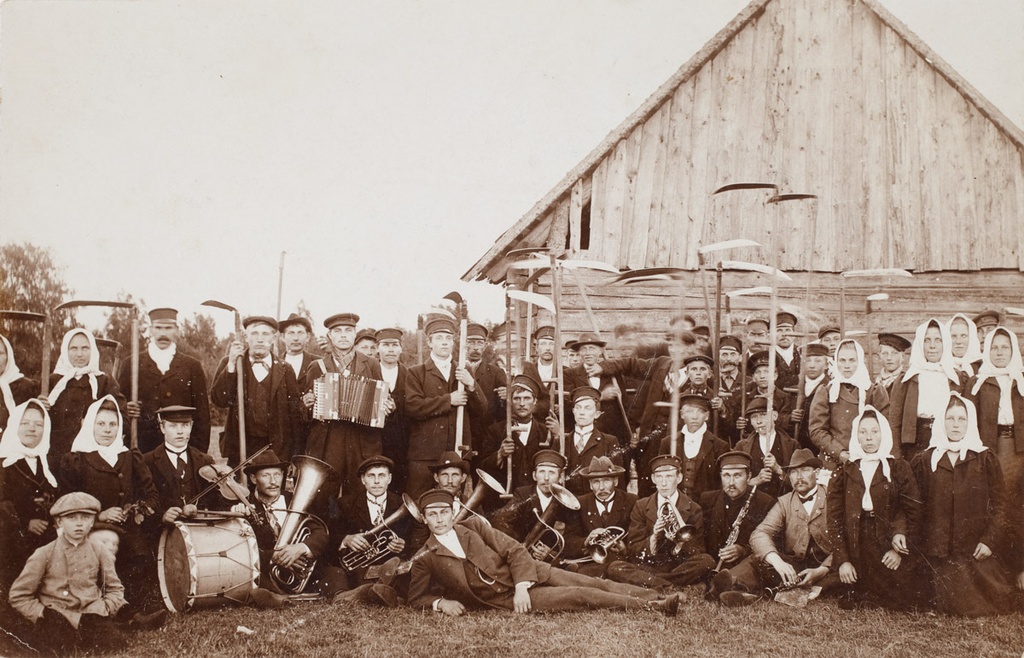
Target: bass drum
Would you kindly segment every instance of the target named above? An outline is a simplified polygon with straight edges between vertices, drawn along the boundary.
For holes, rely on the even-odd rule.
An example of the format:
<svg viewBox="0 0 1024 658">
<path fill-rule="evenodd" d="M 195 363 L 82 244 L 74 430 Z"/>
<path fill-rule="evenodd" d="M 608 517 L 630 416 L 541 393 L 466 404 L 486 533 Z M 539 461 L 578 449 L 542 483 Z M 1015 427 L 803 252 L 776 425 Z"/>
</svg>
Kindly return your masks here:
<svg viewBox="0 0 1024 658">
<path fill-rule="evenodd" d="M 169 611 L 180 613 L 195 608 L 215 607 L 229 602 L 246 603 L 251 591 L 256 588 L 260 570 L 259 550 L 253 530 L 247 521 L 241 518 L 216 519 L 180 521 L 164 530 L 159 543 L 158 558 L 158 575 L 162 598 Z"/>
</svg>

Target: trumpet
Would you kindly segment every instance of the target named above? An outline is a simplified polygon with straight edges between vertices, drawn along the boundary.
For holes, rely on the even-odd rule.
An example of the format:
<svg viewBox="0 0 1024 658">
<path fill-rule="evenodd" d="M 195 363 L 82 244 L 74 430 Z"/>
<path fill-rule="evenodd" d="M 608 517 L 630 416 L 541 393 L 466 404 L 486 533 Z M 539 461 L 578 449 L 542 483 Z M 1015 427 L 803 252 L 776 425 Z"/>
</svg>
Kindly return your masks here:
<svg viewBox="0 0 1024 658">
<path fill-rule="evenodd" d="M 287 545 L 304 542 L 310 535 L 317 524 L 326 531 L 326 526 L 322 520 L 306 511 L 320 488 L 334 471 L 333 467 L 322 461 L 309 456 L 299 455 L 294 461 L 298 473 L 290 507 L 287 512 L 275 545 L 275 551 Z M 273 564 L 270 573 L 271 578 L 281 591 L 288 594 L 299 594 L 306 588 L 311 578 L 316 561 L 311 559 L 304 567 L 289 569 Z"/>
<path fill-rule="evenodd" d="M 380 524 L 363 534 L 370 542 L 370 548 L 360 551 L 343 547 L 339 553 L 342 566 L 348 571 L 371 566 L 385 559 L 392 552 L 387 546 L 398 536 L 388 527 L 408 515 L 420 522 L 423 517 L 417 506 L 407 494 L 403 494 L 403 506 L 383 520 Z"/>
<path fill-rule="evenodd" d="M 551 525 L 558 510 L 558 505 L 571 510 L 576 510 L 580 509 L 580 503 L 576 496 L 562 486 L 555 483 L 550 483 L 551 493 L 554 498 L 542 515 L 536 509 L 532 510 L 537 518 L 537 522 L 522 543 L 532 555 L 534 548 L 540 546 L 551 547 L 544 561 L 555 562 L 564 549 L 565 543 L 564 535 Z M 551 542 L 542 541 L 548 533 L 553 537 Z"/>
<path fill-rule="evenodd" d="M 673 557 L 679 556 L 685 548 L 685 544 L 692 540 L 696 534 L 696 527 L 690 524 L 683 523 L 679 516 L 677 511 L 673 509 L 666 509 L 661 516 L 664 521 L 664 527 L 663 532 L 664 540 L 673 544 L 672 548 L 670 552 Z"/>
<path fill-rule="evenodd" d="M 585 542 L 584 547 L 591 549 L 589 555 L 579 558 L 571 560 L 564 560 L 563 563 L 568 564 L 582 564 L 589 563 L 604 564 L 608 559 L 609 551 L 614 544 L 622 539 L 626 535 L 626 530 L 617 526 L 609 526 L 611 527 L 598 529 L 592 539 Z"/>
</svg>

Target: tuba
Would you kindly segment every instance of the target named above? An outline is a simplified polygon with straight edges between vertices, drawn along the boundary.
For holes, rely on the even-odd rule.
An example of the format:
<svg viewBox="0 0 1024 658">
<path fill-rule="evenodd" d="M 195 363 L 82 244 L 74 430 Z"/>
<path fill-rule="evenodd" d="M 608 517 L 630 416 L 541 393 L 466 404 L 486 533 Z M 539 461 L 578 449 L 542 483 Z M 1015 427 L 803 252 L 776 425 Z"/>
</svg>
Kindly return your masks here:
<svg viewBox="0 0 1024 658">
<path fill-rule="evenodd" d="M 471 515 L 476 516 L 480 518 L 489 524 L 486 519 L 473 509 L 475 506 L 479 505 L 485 496 L 488 488 L 500 494 L 505 494 L 504 487 L 491 475 L 481 469 L 476 469 L 476 471 L 479 481 L 469 498 L 461 507 L 458 513 L 453 520 L 453 524 L 464 520 Z"/>
<path fill-rule="evenodd" d="M 580 510 L 580 502 L 571 492 L 562 486 L 555 483 L 550 483 L 551 493 L 554 498 L 542 515 L 536 509 L 532 510 L 537 518 L 537 522 L 522 543 L 532 555 L 533 549 L 538 544 L 549 546 L 548 542 L 542 541 L 549 532 L 554 540 L 550 544 L 551 549 L 545 559 L 546 562 L 555 562 L 564 549 L 565 541 L 564 536 L 556 529 L 552 525 L 559 506 L 572 510 Z"/>
<path fill-rule="evenodd" d="M 291 502 L 273 550 L 277 550 L 291 544 L 300 543 L 309 537 L 315 525 L 326 527 L 322 520 L 306 511 L 319 489 L 335 470 L 330 465 L 318 459 L 304 455 L 298 455 L 294 460 L 297 474 Z M 303 569 L 288 569 L 274 564 L 270 571 L 271 579 L 282 592 L 288 594 L 299 594 L 308 586 L 316 561 L 311 559 Z"/>
<path fill-rule="evenodd" d="M 388 527 L 408 515 L 419 521 L 423 517 L 416 504 L 407 494 L 403 494 L 403 506 L 387 517 L 378 525 L 363 534 L 370 541 L 370 546 L 367 550 L 359 551 L 343 547 L 339 553 L 342 566 L 349 571 L 371 566 L 385 559 L 391 552 L 388 546 L 397 535 Z"/>
</svg>

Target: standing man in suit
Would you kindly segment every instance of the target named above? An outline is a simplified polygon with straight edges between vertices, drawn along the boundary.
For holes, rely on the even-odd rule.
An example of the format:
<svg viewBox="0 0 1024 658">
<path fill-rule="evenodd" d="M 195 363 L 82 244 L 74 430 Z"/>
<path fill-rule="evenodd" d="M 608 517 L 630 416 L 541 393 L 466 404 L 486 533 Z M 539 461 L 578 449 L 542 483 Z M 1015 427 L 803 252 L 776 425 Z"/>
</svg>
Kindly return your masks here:
<svg viewBox="0 0 1024 658">
<path fill-rule="evenodd" d="M 736 566 L 751 553 L 749 542 L 751 532 L 758 526 L 775 503 L 775 498 L 750 486 L 751 458 L 746 452 L 730 451 L 719 457 L 721 489 L 703 493 L 700 498 L 700 504 L 704 513 L 704 532 L 706 552 L 718 560 L 719 574 L 723 568 L 727 570 Z M 721 591 L 713 579 L 711 588 L 705 596 L 706 600 L 718 600 Z M 725 576 L 725 587 L 730 587 L 729 576 Z M 735 528 L 736 534 L 734 541 L 729 541 Z"/>
<path fill-rule="evenodd" d="M 265 316 L 250 316 L 243 319 L 244 341 L 236 340 L 230 344 L 228 356 L 219 364 L 210 393 L 211 402 L 219 406 L 228 408 L 226 426 L 221 438 L 221 453 L 232 466 L 240 463 L 236 368 L 240 356 L 244 377 L 246 444 L 248 455 L 264 445 L 271 445 L 278 455 L 290 456 L 300 442 L 303 419 L 302 400 L 293 370 L 282 361 L 273 358 L 271 350 L 277 336 L 277 321 Z"/>
<path fill-rule="evenodd" d="M 420 497 L 419 504 L 431 533 L 422 556 L 413 563 L 409 598 L 410 606 L 458 617 L 468 610 L 504 609 L 516 612 L 601 609 L 651 609 L 674 617 L 678 608 L 678 594 L 662 599 L 653 592 L 565 571 L 532 559 L 522 545 L 476 518 L 471 518 L 457 525 L 453 523 L 452 494 L 444 490 L 431 490 Z"/>
<path fill-rule="evenodd" d="M 583 333 L 576 342 L 582 361 L 581 366 L 563 371 L 564 390 L 573 391 L 581 387 L 590 387 L 598 390 L 600 394 L 599 402 L 601 414 L 597 427 L 601 432 L 615 437 L 618 442 L 628 445 L 632 436 L 631 429 L 624 413 L 623 396 L 626 388 L 618 374 L 611 374 L 603 369 L 605 342 L 593 333 Z"/>
<path fill-rule="evenodd" d="M 574 389 L 571 394 L 572 412 L 574 423 L 573 433 L 566 436 L 565 454 L 567 458 L 566 486 L 573 494 L 580 495 L 589 492 L 589 483 L 579 472 L 595 457 L 602 456 L 607 457 L 620 466 L 623 460 L 623 451 L 616 436 L 607 433 L 597 429 L 602 413 L 600 406 L 602 393 L 595 388 L 585 385 Z M 551 418 L 549 430 L 557 431 L 557 420 Z"/>
<path fill-rule="evenodd" d="M 797 323 L 797 319 L 795 315 L 787 311 L 781 311 L 776 314 L 776 328 L 777 332 L 775 349 L 776 353 L 777 385 L 781 388 L 794 391 L 799 383 L 799 376 L 801 368 L 801 358 L 799 350 L 795 345 L 794 334 Z"/>
<path fill-rule="evenodd" d="M 878 354 L 882 369 L 875 379 L 875 385 L 883 387 L 888 395 L 892 397 L 894 388 L 899 382 L 905 370 L 905 352 L 911 348 L 911 342 L 905 338 L 896 334 L 888 333 L 879 333 L 878 338 Z"/>
<path fill-rule="evenodd" d="M 680 413 L 682 422 L 675 452 L 681 462 L 683 479 L 679 489 L 695 501 L 706 491 L 717 489 L 719 485 L 718 468 L 718 458 L 730 449 L 728 444 L 714 435 L 708 427 L 707 421 L 710 415 L 711 403 L 706 397 L 693 394 L 688 394 L 680 396 Z M 672 454 L 672 437 L 666 435 L 660 442 L 660 454 Z"/>
<path fill-rule="evenodd" d="M 790 417 L 795 439 L 801 447 L 809 448 L 813 451 L 818 449 L 810 439 L 809 425 L 810 411 L 815 394 L 822 386 L 827 386 L 830 381 L 828 370 L 830 350 L 823 344 L 815 342 L 804 345 L 802 360 L 804 374 L 798 387 L 796 403 Z"/>
<path fill-rule="evenodd" d="M 384 328 L 375 333 L 382 378 L 388 385 L 395 410 L 388 416 L 382 431 L 382 454 L 392 460 L 395 465 L 390 490 L 399 494 L 405 491 L 407 476 L 406 456 L 409 442 L 410 422 L 406 410 L 406 390 L 408 374 L 408 368 L 400 362 L 404 332 L 397 328 Z"/>
<path fill-rule="evenodd" d="M 758 397 L 751 401 L 747 408 L 747 418 L 753 431 L 736 446 L 736 450 L 748 454 L 751 458 L 752 470 L 756 472 L 749 483 L 775 498 L 783 494 L 789 488 L 783 465 L 788 463 L 799 446 L 788 434 L 778 429 L 775 420 L 777 413 L 773 408 L 771 419 L 767 415 L 767 399 Z"/>
<path fill-rule="evenodd" d="M 340 481 L 330 479 L 324 486 L 324 491 L 337 492 L 340 484 L 342 494 L 359 489 L 359 465 L 365 460 L 382 452 L 382 429 L 344 420 L 314 420 L 306 442 L 304 453 L 330 464 L 340 477 Z M 327 318 L 323 324 L 328 330 L 329 343 L 326 356 L 316 361 L 307 371 L 303 390 L 311 390 L 315 380 L 328 373 L 337 373 L 341 378 L 360 377 L 375 380 L 383 380 L 379 361 L 353 349 L 359 316 L 353 313 L 338 313 Z M 389 414 L 395 411 L 394 400 L 388 399 L 386 409 Z"/>
<path fill-rule="evenodd" d="M 566 528 L 564 557 L 574 559 L 592 556 L 595 547 L 609 528 L 617 528 L 625 532 L 629 526 L 630 516 L 638 497 L 627 492 L 620 485 L 625 469 L 603 456 L 593 457 L 589 466 L 581 470 L 580 474 L 588 480 L 591 491 L 580 497 L 580 509 L 571 515 Z M 595 560 L 579 566 L 579 572 L 596 577 L 603 576 L 609 564 L 625 555 L 627 550 L 623 534 L 622 538 L 604 547 L 606 553 L 601 562 Z"/>
<path fill-rule="evenodd" d="M 716 577 L 716 584 L 723 592 L 719 599 L 727 605 L 743 605 L 759 600 L 763 588 L 821 585 L 825 589 L 839 583 L 838 575 L 830 572 L 832 561 L 832 540 L 826 526 L 826 488 L 818 484 L 818 473 L 823 463 L 808 449 L 797 449 L 787 467 L 792 491 L 780 497 L 761 523 L 751 534 L 750 545 L 753 553 L 725 576 Z"/>
<path fill-rule="evenodd" d="M 424 362 L 410 368 L 406 396 L 406 408 L 412 423 L 407 460 L 409 472 L 407 492 L 414 497 L 433 487 L 431 468 L 443 452 L 460 449 L 462 445 L 470 445 L 473 423 L 485 422 L 488 414 L 486 397 L 467 368 L 459 368 L 452 358 L 455 328 L 451 320 L 442 317 L 430 321 L 425 328 L 430 355 Z M 456 436 L 457 408 L 465 407 L 462 436 Z M 457 391 L 460 381 L 465 387 L 464 392 Z"/>
<path fill-rule="evenodd" d="M 547 438 L 548 430 L 534 415 L 541 388 L 540 383 L 527 375 L 518 375 L 513 379 L 512 392 L 512 432 L 509 440 L 504 419 L 491 425 L 485 433 L 485 438 L 480 450 L 479 465 L 503 484 L 507 483 L 508 465 L 507 460 L 511 457 L 512 483 L 511 491 L 530 484 L 533 471 L 533 458 Z"/>
<path fill-rule="evenodd" d="M 303 382 L 308 368 L 318 359 L 316 355 L 306 350 L 309 340 L 313 333 L 311 322 L 306 318 L 295 313 L 291 313 L 287 319 L 280 320 L 278 324 L 285 346 L 285 354 L 283 359 L 292 369 L 298 382 Z"/>
<path fill-rule="evenodd" d="M 703 514 L 701 507 L 678 488 L 683 481 L 682 464 L 677 456 L 661 455 L 651 461 L 652 477 L 657 493 L 639 500 L 633 508 L 626 542 L 629 550 L 628 560 L 618 560 L 609 565 L 606 576 L 615 581 L 633 584 L 665 592 L 701 581 L 708 575 L 714 565 L 713 559 L 705 552 Z"/>
<path fill-rule="evenodd" d="M 486 397 L 489 417 L 477 426 L 478 432 L 482 432 L 494 422 L 503 421 L 505 417 L 505 402 L 503 390 L 506 385 L 506 376 L 504 370 L 492 360 L 485 360 L 484 356 L 488 342 L 488 332 L 484 326 L 475 322 L 470 322 L 467 326 L 466 348 L 467 368 L 474 379 L 482 394 Z M 480 434 L 473 437 L 479 441 L 484 437 Z"/>
<path fill-rule="evenodd" d="M 190 445 L 203 451 L 208 451 L 210 439 L 210 415 L 206 376 L 200 361 L 177 350 L 179 331 L 177 310 L 170 308 L 156 308 L 149 312 L 150 324 L 147 351 L 139 357 L 139 387 L 138 403 L 128 402 L 126 408 L 128 418 L 138 418 L 138 448 L 144 454 L 159 447 L 164 442 L 156 412 L 158 408 L 175 405 L 187 406 L 195 409 L 191 431 Z M 130 363 L 121 369 L 118 383 L 122 391 L 131 391 L 131 372 Z"/>
<path fill-rule="evenodd" d="M 740 439 L 740 432 L 736 425 L 736 421 L 740 416 L 743 392 L 741 371 L 743 346 L 740 339 L 732 335 L 722 335 L 719 340 L 719 349 L 718 360 L 719 366 L 718 397 L 722 402 L 715 410 L 719 419 L 717 434 L 731 446 L 735 446 Z"/>
</svg>

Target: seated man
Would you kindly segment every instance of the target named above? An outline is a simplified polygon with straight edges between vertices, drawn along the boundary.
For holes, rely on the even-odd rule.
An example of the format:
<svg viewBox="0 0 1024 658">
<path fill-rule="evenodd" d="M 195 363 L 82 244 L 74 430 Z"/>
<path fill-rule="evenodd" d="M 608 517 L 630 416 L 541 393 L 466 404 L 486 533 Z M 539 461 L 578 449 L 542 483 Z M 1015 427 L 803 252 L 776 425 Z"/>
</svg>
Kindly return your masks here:
<svg viewBox="0 0 1024 658">
<path fill-rule="evenodd" d="M 669 616 L 676 615 L 679 598 L 677 593 L 661 600 L 655 593 L 640 588 L 568 572 L 532 559 L 522 545 L 474 517 L 459 524 L 453 524 L 452 494 L 444 490 L 430 490 L 420 497 L 419 504 L 431 533 L 422 555 L 413 563 L 409 599 L 412 606 L 458 616 L 470 609 L 485 610 L 491 608 L 513 610 L 517 612 L 598 609 L 646 609 L 660 611 Z"/>
<path fill-rule="evenodd" d="M 407 541 L 411 529 L 408 513 L 391 518 L 405 507 L 401 496 L 389 491 L 394 463 L 382 454 L 365 459 L 358 467 L 358 475 L 363 485 L 362 489 L 344 496 L 339 503 L 339 517 L 331 528 L 331 535 L 338 548 L 342 564 L 352 559 L 363 563 L 351 568 L 346 567 L 349 588 L 355 589 L 378 577 L 379 570 L 371 568 L 396 557 L 405 558 L 409 556 Z M 378 528 L 388 519 L 387 526 L 374 534 L 370 534 L 371 530 Z M 381 538 L 391 536 L 382 547 L 375 544 Z"/>
<path fill-rule="evenodd" d="M 190 503 L 194 497 L 208 487 L 209 482 L 200 476 L 200 469 L 205 466 L 213 466 L 218 473 L 223 467 L 215 467 L 214 460 L 206 453 L 190 445 L 195 408 L 176 405 L 162 408 L 156 411 L 157 424 L 162 436 L 162 444 L 142 457 L 151 472 L 154 484 L 159 495 L 159 505 L 154 516 L 162 519 L 164 523 L 172 523 L 182 516 L 186 507 L 190 505 L 187 516 L 194 516 L 197 505 Z M 198 501 L 202 509 L 225 509 L 227 504 L 215 489 Z"/>
<path fill-rule="evenodd" d="M 284 491 L 284 483 L 289 463 L 281 461 L 271 448 L 258 456 L 243 469 L 254 490 L 247 502 L 235 505 L 232 510 L 247 513 L 255 534 L 260 555 L 261 573 L 259 581 L 261 587 L 278 594 L 299 594 L 305 592 L 320 592 L 327 597 L 344 587 L 344 575 L 318 561 L 328 545 L 327 527 L 316 517 L 303 515 L 302 519 L 308 519 L 309 534 L 300 542 L 293 540 L 277 549 L 277 543 L 293 502 L 291 495 Z M 275 597 L 260 593 L 255 596 L 257 605 L 274 607 Z M 308 582 L 303 586 L 301 581 L 307 578 Z"/>
<path fill-rule="evenodd" d="M 34 625 L 29 642 L 34 649 L 59 655 L 74 653 L 77 648 L 122 649 L 127 642 L 112 619 L 125 604 L 124 589 L 115 570 L 114 557 L 107 549 L 92 543 L 87 538 L 101 509 L 100 501 L 84 492 L 73 492 L 60 497 L 49 510 L 59 531 L 55 540 L 37 549 L 29 559 L 21 573 L 10 588 L 9 599 L 11 606 Z"/>
<path fill-rule="evenodd" d="M 597 577 L 603 576 L 609 564 L 626 553 L 625 536 L 609 544 L 603 540 L 609 528 L 618 528 L 625 532 L 629 525 L 630 516 L 637 500 L 636 496 L 619 487 L 620 479 L 625 472 L 624 468 L 615 464 L 606 457 L 594 457 L 589 466 L 581 470 L 580 474 L 589 481 L 591 492 L 580 497 L 580 509 L 572 514 L 566 528 L 564 558 L 577 559 L 586 558 L 579 568 L 580 573 Z M 599 544 L 604 548 L 604 556 L 593 559 L 595 549 Z"/>
<path fill-rule="evenodd" d="M 543 517 L 551 505 L 557 506 L 554 512 L 547 512 L 550 519 L 546 522 L 558 532 L 562 532 L 571 517 L 571 511 L 560 504 L 553 494 L 552 485 L 558 485 L 562 480 L 567 459 L 555 450 L 540 450 L 534 456 L 534 467 L 533 478 L 536 485 L 520 487 L 513 492 L 513 498 L 501 509 L 496 512 L 492 519 L 494 527 L 519 542 L 524 542 L 539 525 L 538 517 Z M 534 559 L 543 560 L 547 559 L 555 542 L 548 532 L 545 542 L 544 537 L 527 547 Z"/>
<path fill-rule="evenodd" d="M 629 559 L 613 562 L 608 568 L 607 577 L 617 581 L 643 586 L 664 592 L 698 582 L 708 575 L 714 564 L 712 557 L 705 553 L 703 514 L 700 506 L 678 489 L 683 480 L 681 460 L 674 455 L 661 455 L 651 460 L 651 476 L 657 493 L 639 500 L 633 508 L 627 538 Z"/>
<path fill-rule="evenodd" d="M 750 554 L 749 541 L 751 532 L 758 526 L 775 503 L 775 498 L 757 489 L 750 484 L 751 459 L 747 453 L 732 450 L 719 457 L 721 489 L 704 493 L 699 500 L 704 513 L 705 546 L 708 554 L 718 558 L 717 571 L 733 568 Z M 713 585 L 705 599 L 717 600 L 720 593 Z"/>
<path fill-rule="evenodd" d="M 830 573 L 832 545 L 826 526 L 826 489 L 817 482 L 818 472 L 823 463 L 808 450 L 802 448 L 795 451 L 788 467 L 789 477 L 793 491 L 780 497 L 759 526 L 751 533 L 750 544 L 753 554 L 742 561 L 735 569 L 722 571 L 715 579 L 715 585 L 721 591 L 720 600 L 727 605 L 745 605 L 758 600 L 765 588 L 771 593 L 802 586 L 820 585 L 824 589 L 838 583 L 838 576 Z"/>
</svg>

